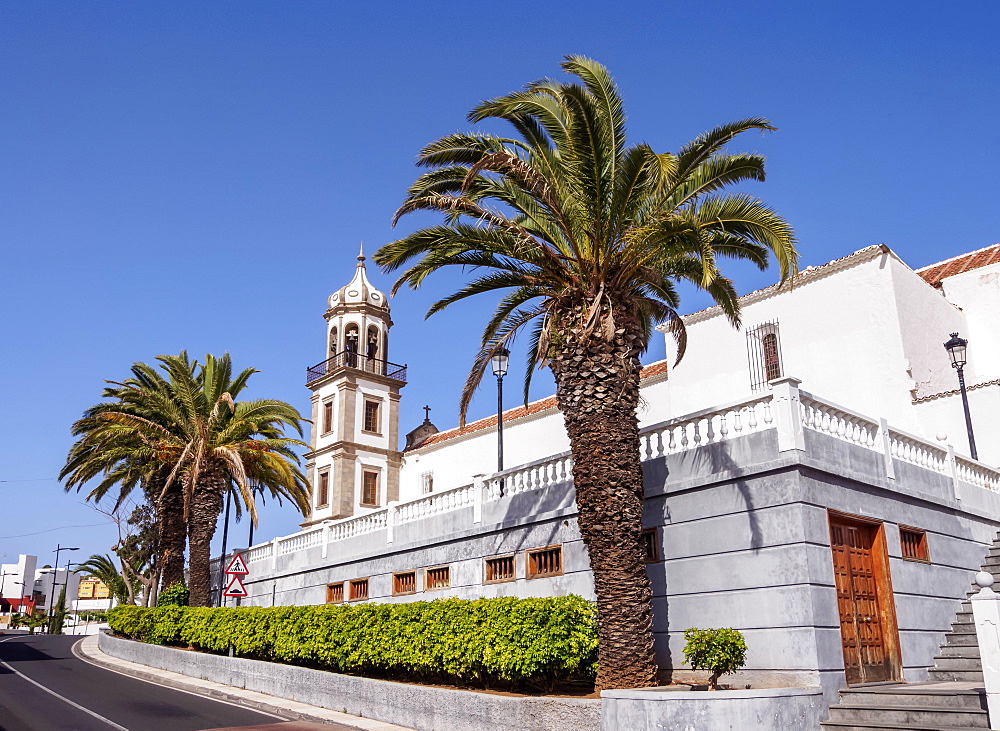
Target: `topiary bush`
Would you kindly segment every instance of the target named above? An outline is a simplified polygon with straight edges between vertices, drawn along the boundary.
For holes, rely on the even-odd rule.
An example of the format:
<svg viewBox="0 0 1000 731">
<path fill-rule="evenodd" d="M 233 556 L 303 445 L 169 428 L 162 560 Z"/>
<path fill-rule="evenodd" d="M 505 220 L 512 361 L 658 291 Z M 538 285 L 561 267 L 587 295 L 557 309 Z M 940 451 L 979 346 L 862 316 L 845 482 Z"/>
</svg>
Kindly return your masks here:
<svg viewBox="0 0 1000 731">
<path fill-rule="evenodd" d="M 597 633 L 595 605 L 577 596 L 547 598 L 444 599 L 430 602 L 284 607 L 231 607 L 215 608 L 119 606 L 109 613 L 109 625 L 118 635 L 156 644 L 189 644 L 195 648 L 221 654 L 232 649 L 237 656 L 322 668 L 337 672 L 380 677 L 403 677 L 416 680 L 488 687 L 499 685 L 550 689 L 559 682 L 573 678 L 592 680 L 596 672 Z"/>
<path fill-rule="evenodd" d="M 690 665 L 694 670 L 710 670 L 709 686 L 713 690 L 718 690 L 718 680 L 721 675 L 734 673 L 745 665 L 747 647 L 742 633 L 732 628 L 714 628 L 704 629 L 690 628 L 683 633 L 687 644 L 684 649 L 685 663 Z"/>
</svg>

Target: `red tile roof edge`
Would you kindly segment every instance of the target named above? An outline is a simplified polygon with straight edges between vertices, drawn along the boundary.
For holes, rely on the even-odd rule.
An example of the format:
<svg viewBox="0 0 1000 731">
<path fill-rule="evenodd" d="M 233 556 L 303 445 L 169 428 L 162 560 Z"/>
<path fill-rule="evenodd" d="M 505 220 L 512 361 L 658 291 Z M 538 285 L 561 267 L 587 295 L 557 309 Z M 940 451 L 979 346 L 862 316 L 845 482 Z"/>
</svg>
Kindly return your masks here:
<svg viewBox="0 0 1000 731">
<path fill-rule="evenodd" d="M 917 404 L 927 402 L 941 398 L 947 397 L 960 394 L 960 388 L 928 395 L 912 399 L 912 404 Z M 1000 385 L 1000 379 L 996 379 L 971 385 L 967 387 L 967 391 L 969 391 L 990 386 Z"/>
<path fill-rule="evenodd" d="M 977 250 L 956 256 L 916 270 L 916 273 L 932 286 L 940 288 L 944 279 L 950 277 L 1000 262 L 1000 242 Z"/>
<path fill-rule="evenodd" d="M 458 437 L 495 427 L 497 422 L 497 416 L 491 416 L 467 424 L 462 427 L 457 427 L 434 434 L 409 451 L 413 451 Z M 556 397 L 553 395 L 503 412 L 503 424 L 557 407 Z M 644 380 L 665 374 L 668 368 L 666 359 L 643 367 L 639 377 Z"/>
</svg>

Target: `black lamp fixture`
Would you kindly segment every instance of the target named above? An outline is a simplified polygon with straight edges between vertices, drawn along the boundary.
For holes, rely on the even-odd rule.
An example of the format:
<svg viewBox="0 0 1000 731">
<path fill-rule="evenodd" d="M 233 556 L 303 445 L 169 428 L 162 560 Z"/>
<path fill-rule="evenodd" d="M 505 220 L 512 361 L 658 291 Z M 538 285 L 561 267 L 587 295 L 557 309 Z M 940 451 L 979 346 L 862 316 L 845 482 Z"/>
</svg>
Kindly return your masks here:
<svg viewBox="0 0 1000 731">
<path fill-rule="evenodd" d="M 957 372 L 964 411 L 970 450 L 972 458 L 978 460 L 978 456 L 974 436 L 964 376 L 964 367 L 967 362 L 967 350 L 968 340 L 961 338 L 957 332 L 951 334 L 951 338 L 943 344 L 950 357 L 952 366 Z"/>
<path fill-rule="evenodd" d="M 507 375 L 510 351 L 503 347 L 499 347 L 495 351 L 491 358 L 492 373 L 496 376 L 498 384 L 498 463 L 497 472 L 503 471 L 503 396 L 502 385 L 504 376 Z M 501 496 L 503 487 L 501 482 Z"/>
<path fill-rule="evenodd" d="M 55 591 L 55 586 L 57 585 L 58 571 L 59 553 L 63 551 L 74 551 L 79 550 L 79 547 L 63 547 L 57 543 L 55 566 L 52 571 L 53 577 L 51 588 L 51 595 L 48 601 L 49 604 L 48 619 L 46 627 L 46 632 L 51 634 L 51 629 L 53 614 L 55 599 L 54 595 Z"/>
</svg>

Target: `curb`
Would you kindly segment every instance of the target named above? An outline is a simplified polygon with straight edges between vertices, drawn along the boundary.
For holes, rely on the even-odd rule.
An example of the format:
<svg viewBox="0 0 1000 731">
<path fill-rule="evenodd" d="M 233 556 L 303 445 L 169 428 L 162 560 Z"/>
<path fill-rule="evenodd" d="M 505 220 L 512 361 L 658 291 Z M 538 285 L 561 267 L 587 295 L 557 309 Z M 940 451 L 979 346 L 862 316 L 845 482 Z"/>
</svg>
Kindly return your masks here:
<svg viewBox="0 0 1000 731">
<path fill-rule="evenodd" d="M 388 723 L 350 715 L 293 701 L 275 698 L 262 693 L 224 685 L 213 681 L 203 680 L 164 670 L 151 670 L 146 666 L 109 656 L 99 648 L 97 634 L 82 638 L 72 646 L 72 652 L 80 660 L 113 672 L 130 676 L 148 682 L 273 715 L 276 719 L 325 724 L 334 729 L 349 731 L 414 731 L 408 728 Z"/>
</svg>

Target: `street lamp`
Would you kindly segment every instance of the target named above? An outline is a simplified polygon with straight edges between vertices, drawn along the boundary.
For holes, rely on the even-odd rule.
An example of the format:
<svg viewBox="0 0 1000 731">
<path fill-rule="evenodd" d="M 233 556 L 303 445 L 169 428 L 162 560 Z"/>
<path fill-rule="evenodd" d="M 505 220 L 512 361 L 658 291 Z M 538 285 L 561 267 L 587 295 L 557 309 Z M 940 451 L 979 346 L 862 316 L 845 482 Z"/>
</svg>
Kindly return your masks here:
<svg viewBox="0 0 1000 731">
<path fill-rule="evenodd" d="M 943 344 L 950 357 L 952 366 L 957 372 L 962 400 L 971 455 L 973 459 L 978 459 L 964 377 L 964 367 L 967 362 L 966 354 L 968 341 L 959 337 L 957 332 L 951 334 L 951 339 Z"/>
<path fill-rule="evenodd" d="M 59 553 L 62 551 L 74 551 L 79 550 L 79 547 L 63 547 L 59 544 L 57 544 L 55 564 L 53 571 L 52 595 L 56 586 L 58 569 Z M 48 616 L 46 627 L 46 632 L 51 634 L 51 627 L 54 605 L 54 596 L 50 595 L 49 599 Z"/>
<path fill-rule="evenodd" d="M 498 347 L 491 358 L 492 373 L 497 377 L 498 391 L 498 463 L 497 472 L 501 472 L 503 468 L 503 379 L 507 373 L 510 351 L 503 347 Z M 503 496 L 503 480 L 500 484 L 500 495 Z"/>
</svg>

